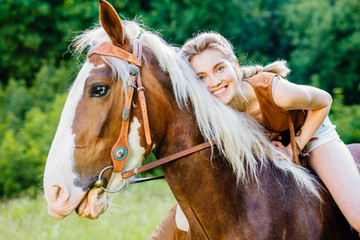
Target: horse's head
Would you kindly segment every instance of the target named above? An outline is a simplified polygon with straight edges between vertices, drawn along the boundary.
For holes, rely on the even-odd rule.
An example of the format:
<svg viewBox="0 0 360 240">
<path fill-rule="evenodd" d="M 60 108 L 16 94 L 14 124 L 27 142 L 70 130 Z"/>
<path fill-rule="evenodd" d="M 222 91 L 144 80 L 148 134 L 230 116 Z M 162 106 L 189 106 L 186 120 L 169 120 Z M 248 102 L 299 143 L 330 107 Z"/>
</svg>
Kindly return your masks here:
<svg viewBox="0 0 360 240">
<path fill-rule="evenodd" d="M 59 218 L 66 216 L 76 209 L 78 214 L 85 217 L 96 218 L 107 209 L 107 198 L 108 194 L 93 186 L 101 171 L 106 167 L 112 165 L 111 150 L 118 138 L 123 118 L 123 109 L 127 94 L 126 90 L 131 84 L 130 69 L 130 63 L 117 57 L 105 56 L 98 54 L 90 54 L 83 66 L 71 88 L 61 116 L 60 122 L 47 159 L 44 177 L 44 188 L 50 214 Z M 95 48 L 105 42 L 109 42 L 117 48 L 129 53 L 133 51 L 133 36 L 139 33 L 126 33 L 126 29 L 112 6 L 105 1 L 100 1 L 100 19 L 102 28 L 90 30 L 86 35 L 79 37 L 78 48 L 85 48 L 91 45 Z M 137 100 L 129 107 L 133 109 L 129 118 L 129 129 L 128 136 L 130 156 L 122 169 L 125 170 L 136 167 L 140 164 L 144 156 L 146 145 L 145 136 L 142 124 L 141 111 Z M 107 188 L 116 188 L 124 182 L 120 174 L 105 171 L 103 175 L 107 183 Z M 154 55 L 145 57 L 144 63 L 141 69 L 142 75 L 146 76 L 147 84 L 155 85 L 151 81 L 154 77 L 148 63 L 155 59 Z M 145 48 L 143 52 L 150 52 Z M 159 96 L 163 93 L 158 91 Z"/>
</svg>

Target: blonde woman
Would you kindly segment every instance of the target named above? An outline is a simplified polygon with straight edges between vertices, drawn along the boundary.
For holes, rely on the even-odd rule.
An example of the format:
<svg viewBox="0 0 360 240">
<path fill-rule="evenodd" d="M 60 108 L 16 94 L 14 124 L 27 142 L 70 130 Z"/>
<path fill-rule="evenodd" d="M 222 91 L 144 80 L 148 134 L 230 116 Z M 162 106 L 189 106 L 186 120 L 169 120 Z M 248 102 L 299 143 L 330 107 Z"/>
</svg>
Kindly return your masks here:
<svg viewBox="0 0 360 240">
<path fill-rule="evenodd" d="M 360 176 L 353 158 L 346 146 L 340 139 L 333 124 L 329 120 L 328 115 L 332 102 L 331 96 L 326 92 L 315 87 L 294 84 L 282 78 L 289 72 L 283 61 L 272 63 L 264 68 L 260 66 L 248 67 L 239 67 L 231 44 L 220 34 L 212 32 L 204 32 L 187 41 L 181 49 L 181 53 L 188 61 L 202 83 L 217 99 L 235 109 L 248 113 L 264 126 L 274 138 L 273 144 L 298 164 L 308 164 L 317 174 L 324 183 L 347 220 L 356 231 L 360 232 L 360 181 Z M 186 231 L 188 227 L 185 217 L 181 214 L 181 210 L 178 206 L 172 209 L 162 223 L 148 239 L 171 239 L 176 229 L 173 224 L 175 222 L 179 229 Z M 305 155 L 309 154 L 308 161 L 300 163 L 298 159 L 298 154 Z"/>
</svg>

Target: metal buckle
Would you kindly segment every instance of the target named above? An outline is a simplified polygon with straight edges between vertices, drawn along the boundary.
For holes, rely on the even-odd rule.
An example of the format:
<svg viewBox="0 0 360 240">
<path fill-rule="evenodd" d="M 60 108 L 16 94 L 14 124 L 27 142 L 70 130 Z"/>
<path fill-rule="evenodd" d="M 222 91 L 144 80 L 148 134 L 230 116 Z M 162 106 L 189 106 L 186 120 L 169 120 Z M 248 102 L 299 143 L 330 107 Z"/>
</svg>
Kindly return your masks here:
<svg viewBox="0 0 360 240">
<path fill-rule="evenodd" d="M 129 67 L 129 73 L 132 75 L 137 76 L 139 72 L 139 68 L 136 66 L 130 64 Z"/>
<path fill-rule="evenodd" d="M 145 88 L 143 87 L 139 87 L 138 89 L 137 87 L 137 92 L 142 91 L 146 92 L 145 91 Z"/>
<path fill-rule="evenodd" d="M 102 178 L 103 173 L 107 170 L 110 169 L 115 168 L 112 166 L 107 166 L 109 167 L 105 167 L 100 173 L 98 179 L 95 183 L 94 186 L 98 188 L 102 188 L 105 191 L 110 193 L 114 193 L 118 192 L 122 190 L 126 184 L 126 179 L 124 179 L 123 183 L 118 189 L 114 190 L 110 190 L 104 187 L 104 182 Z"/>
</svg>

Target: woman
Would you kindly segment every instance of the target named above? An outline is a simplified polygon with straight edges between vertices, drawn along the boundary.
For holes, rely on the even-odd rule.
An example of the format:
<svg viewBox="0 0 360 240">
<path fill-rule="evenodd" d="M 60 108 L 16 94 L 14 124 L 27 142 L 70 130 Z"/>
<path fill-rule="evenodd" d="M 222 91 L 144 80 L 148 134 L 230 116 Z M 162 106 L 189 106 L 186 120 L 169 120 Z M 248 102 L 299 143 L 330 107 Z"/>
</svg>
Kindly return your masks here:
<svg viewBox="0 0 360 240">
<path fill-rule="evenodd" d="M 327 187 L 343 214 L 355 230 L 360 232 L 360 180 L 360 176 L 350 152 L 340 139 L 328 117 L 332 101 L 331 96 L 326 92 L 310 86 L 297 85 L 285 80 L 282 76 L 272 73 L 265 73 L 266 70 L 285 75 L 289 72 L 283 67 L 277 68 L 277 64 L 263 68 L 259 66 L 240 69 L 231 45 L 224 37 L 216 33 L 209 33 L 202 33 L 186 42 L 180 51 L 189 62 L 200 80 L 216 98 L 235 109 L 246 112 L 262 123 L 269 132 L 278 136 L 277 140 L 273 141 L 273 145 L 297 162 L 297 154 L 310 154 L 307 163 L 317 174 Z M 174 207 L 149 239 L 156 239 L 160 232 L 172 235 L 171 230 L 163 230 L 170 226 L 168 221 L 174 218 L 176 211 L 177 224 L 181 212 L 178 206 L 177 212 Z M 186 224 L 179 224 L 180 229 L 186 230 Z M 166 235 L 162 235 L 161 239 L 166 239 Z"/>
</svg>

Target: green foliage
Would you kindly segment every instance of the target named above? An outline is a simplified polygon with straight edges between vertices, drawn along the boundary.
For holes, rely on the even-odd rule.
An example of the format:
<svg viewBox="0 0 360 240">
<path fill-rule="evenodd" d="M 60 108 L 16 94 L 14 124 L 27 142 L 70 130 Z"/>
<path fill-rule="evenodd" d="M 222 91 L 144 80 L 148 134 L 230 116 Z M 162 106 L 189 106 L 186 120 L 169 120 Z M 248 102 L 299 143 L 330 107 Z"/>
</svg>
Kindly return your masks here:
<svg viewBox="0 0 360 240">
<path fill-rule="evenodd" d="M 344 102 L 346 104 L 360 103 L 359 92 L 360 94 L 360 5 L 358 0 L 340 0 L 336 1 L 320 0 L 317 1 L 309 0 L 298 1 L 294 0 L 283 7 L 285 27 L 291 40 L 291 45 L 293 49 L 290 53 L 290 63 L 294 70 L 293 79 L 298 82 L 309 84 L 310 83 L 331 92 L 335 88 L 343 88 L 345 97 Z"/>
<path fill-rule="evenodd" d="M 56 97 L 54 101 L 49 103 L 44 112 L 40 108 L 35 107 L 26 112 L 23 127 L 16 131 L 12 128 L 6 129 L 0 143 L 0 167 L 3 171 L 0 180 L 0 196 L 6 196 L 8 197 L 20 194 L 20 192 L 31 187 L 38 186 L 41 182 L 42 176 L 47 154 L 49 150 L 52 139 L 55 133 L 56 127 L 60 116 L 61 110 L 66 98 L 66 94 L 61 94 Z"/>
<path fill-rule="evenodd" d="M 44 110 L 44 102 L 51 102 L 59 94 L 66 92 L 71 85 L 78 71 L 78 65 L 74 59 L 71 59 L 67 61 L 61 61 L 57 67 L 53 60 L 44 60 L 41 67 L 39 71 L 35 74 L 33 84 L 28 93 L 31 97 L 29 104 L 34 107 L 39 107 Z"/>
<path fill-rule="evenodd" d="M 21 128 L 21 124 L 24 118 L 26 110 L 29 110 L 29 106 L 27 106 L 28 96 L 28 91 L 25 85 L 25 81 L 23 80 L 15 81 L 14 79 L 10 79 L 9 83 L 7 86 L 0 90 L 0 99 L 1 105 L 0 112 L 1 116 L 0 121 L 0 129 L 2 130 L 0 133 L 0 138 L 4 138 L 4 131 L 7 129 L 11 129 L 16 132 Z"/>
<path fill-rule="evenodd" d="M 6 129 L 12 129 L 17 134 L 24 125 L 25 115 L 32 107 L 39 107 L 42 111 L 47 107 L 47 103 L 52 102 L 57 94 L 65 93 L 70 85 L 77 70 L 76 64 L 74 64 L 74 60 L 70 60 L 68 61 L 62 61 L 58 67 L 55 66 L 53 61 L 44 61 L 42 66 L 38 73 L 34 76 L 34 83 L 32 87 L 28 88 L 24 80 L 20 80 L 10 79 L 8 84 L 4 87 L 0 88 L 0 113 L 2 117 L 0 119 L 0 139 L 2 139 Z"/>
<path fill-rule="evenodd" d="M 360 105 L 356 105 L 348 106 L 343 105 L 343 98 L 344 100 L 343 92 L 341 88 L 334 89 L 334 96 L 335 96 L 333 105 L 331 110 L 331 114 L 330 116 L 333 123 L 337 126 L 337 130 L 342 140 L 346 143 L 351 143 L 360 142 Z"/>
<path fill-rule="evenodd" d="M 43 43 L 46 41 L 41 33 L 45 33 L 44 28 L 50 28 L 52 22 L 46 22 L 50 25 L 42 24 L 42 20 L 48 16 L 48 20 L 50 20 L 51 12 L 51 5 L 43 1 L 30 0 L 17 0 L 15 1 L 1 1 L 0 8 L 1 13 L 0 18 L 2 25 L 0 29 L 0 49 L 1 53 L 0 62 L 0 74 L 2 82 L 6 82 L 8 77 L 13 77 L 17 78 L 28 77 L 31 75 L 32 71 L 37 65 L 37 58 L 32 56 L 38 54 L 44 55 L 42 47 Z"/>
<path fill-rule="evenodd" d="M 163 38 L 174 44 L 183 44 L 186 40 L 199 31 L 218 31 L 232 42 L 240 58 L 249 57 L 246 61 L 265 62 L 281 57 L 286 58 L 286 42 L 279 36 L 282 34 L 279 23 L 278 18 L 281 12 L 279 11 L 282 1 L 268 1 L 256 0 L 252 1 L 242 0 L 223 1 L 197 0 L 193 1 L 185 0 L 181 1 L 161 0 L 155 0 L 150 3 L 151 10 L 143 15 L 144 23 L 161 31 Z"/>
<path fill-rule="evenodd" d="M 71 84 L 74 73 L 77 71 L 76 64 L 72 61 L 61 62 L 58 67 L 55 67 L 54 61 L 43 61 L 42 67 L 34 77 L 33 83 L 33 87 L 26 87 L 25 80 L 20 80 L 10 79 L 8 84 L 4 87 L 0 89 L 0 100 L 1 104 L 0 111 L 1 116 L 0 121 L 0 167 L 3 171 L 0 177 L 0 196 L 15 196 L 25 189 L 40 187 L 42 176 L 47 154 L 58 123 L 62 107 L 66 98 L 66 90 Z"/>
<path fill-rule="evenodd" d="M 64 58 L 69 59 L 70 55 L 63 55 L 67 50 L 67 46 L 73 36 L 74 32 L 88 28 L 98 19 L 98 1 L 75 1 L 67 0 L 59 1 L 31 0 L 11 0 L 9 1 L 0 1 L 0 21 L 3 25 L 0 29 L 0 52 L 2 53 L 0 57 L 0 81 L 5 84 L 10 77 L 17 79 L 25 79 L 29 82 L 33 79 L 33 75 L 41 66 L 42 60 L 51 58 L 57 62 Z"/>
</svg>

